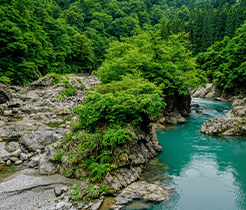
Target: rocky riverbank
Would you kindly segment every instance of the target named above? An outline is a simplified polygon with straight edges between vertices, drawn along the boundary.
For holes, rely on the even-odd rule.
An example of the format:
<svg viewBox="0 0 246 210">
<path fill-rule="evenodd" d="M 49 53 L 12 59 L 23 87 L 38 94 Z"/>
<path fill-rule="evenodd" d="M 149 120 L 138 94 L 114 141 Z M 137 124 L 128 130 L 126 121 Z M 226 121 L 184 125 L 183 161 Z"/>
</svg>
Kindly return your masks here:
<svg viewBox="0 0 246 210">
<path fill-rule="evenodd" d="M 205 86 L 206 87 L 201 86 L 198 88 L 194 90 L 191 90 L 190 93 L 193 98 L 198 98 L 213 99 L 224 102 L 232 102 L 237 99 L 242 99 L 246 97 L 246 92 L 243 90 L 239 90 L 235 92 L 233 92 L 223 91 L 219 89 L 219 84 L 215 83 L 215 84 L 210 83 Z"/>
<path fill-rule="evenodd" d="M 204 122 L 201 128 L 201 132 L 210 135 L 231 136 L 242 136 L 246 135 L 246 99 L 238 99 L 233 102 L 233 103 L 230 111 L 225 115 L 224 116 L 208 120 L 208 121 Z"/>
<path fill-rule="evenodd" d="M 12 179 L 5 181 L 0 184 L 0 200 L 4 199 L 6 201 L 0 204 L 1 209 L 11 210 L 16 208 L 21 209 L 97 209 L 99 208 L 104 198 L 103 194 L 98 196 L 94 201 L 87 204 L 70 204 L 65 194 L 68 190 L 68 187 L 75 182 L 60 176 L 56 173 L 62 174 L 66 171 L 71 169 L 71 163 L 64 157 L 60 163 L 54 162 L 54 154 L 56 154 L 65 135 L 71 132 L 71 125 L 78 117 L 72 112 L 73 108 L 83 103 L 86 91 L 100 83 L 95 77 L 87 76 L 71 76 L 59 78 L 59 80 L 52 76 L 48 76 L 37 81 L 26 87 L 12 87 L 8 88 L 1 84 L 0 97 L 0 108 L 1 112 L 0 117 L 0 168 L 7 167 L 12 164 L 18 165 L 23 164 L 32 169 L 28 169 L 14 175 Z M 131 133 L 132 142 L 126 146 L 130 153 L 127 157 L 122 155 L 117 158 L 115 164 L 120 167 L 115 171 L 104 178 L 104 183 L 109 183 L 114 190 L 111 194 L 120 195 L 123 189 L 139 179 L 141 174 L 149 160 L 156 156 L 162 150 L 157 139 L 155 128 L 152 126 L 153 122 L 145 122 L 145 127 L 141 133 L 135 133 L 130 124 L 127 128 Z M 157 191 L 146 190 L 145 194 L 143 193 L 141 198 L 152 201 L 160 202 L 168 199 L 168 194 L 169 190 L 168 186 L 158 186 L 159 184 L 153 183 L 153 186 L 146 183 L 140 183 L 144 188 L 149 189 L 161 187 L 164 192 L 158 194 Z M 163 115 L 161 119 L 155 122 L 155 126 L 164 126 L 168 122 Z M 73 177 L 78 179 L 84 176 L 84 171 L 78 169 Z M 71 90 L 73 91 L 73 96 L 68 97 L 63 94 Z M 57 176 L 61 182 L 51 181 L 52 176 Z M 177 109 L 169 106 L 169 109 L 177 113 Z M 70 145 L 67 149 L 72 150 L 74 145 Z M 49 175 L 47 178 L 42 175 Z M 86 189 L 87 184 L 83 183 Z M 133 198 L 137 197 L 133 194 Z M 70 85 L 65 82 L 68 81 Z"/>
</svg>

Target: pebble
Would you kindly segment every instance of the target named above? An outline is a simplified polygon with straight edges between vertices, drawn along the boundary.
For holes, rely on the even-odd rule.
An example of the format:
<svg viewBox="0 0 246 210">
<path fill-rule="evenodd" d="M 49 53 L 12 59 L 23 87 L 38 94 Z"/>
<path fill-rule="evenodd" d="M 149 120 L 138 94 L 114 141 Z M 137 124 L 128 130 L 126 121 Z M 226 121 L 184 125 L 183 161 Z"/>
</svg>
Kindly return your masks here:
<svg viewBox="0 0 246 210">
<path fill-rule="evenodd" d="M 15 165 L 18 165 L 22 163 L 22 160 L 17 160 L 15 163 Z"/>
<path fill-rule="evenodd" d="M 6 164 L 6 165 L 10 166 L 11 165 L 11 161 L 9 159 Z"/>
</svg>

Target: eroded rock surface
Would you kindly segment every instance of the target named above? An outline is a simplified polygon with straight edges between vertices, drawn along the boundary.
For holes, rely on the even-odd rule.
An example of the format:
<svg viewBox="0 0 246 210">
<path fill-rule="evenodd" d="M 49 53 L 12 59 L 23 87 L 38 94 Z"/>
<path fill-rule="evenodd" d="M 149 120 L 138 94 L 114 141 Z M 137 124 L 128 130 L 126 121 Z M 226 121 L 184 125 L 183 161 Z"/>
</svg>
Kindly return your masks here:
<svg viewBox="0 0 246 210">
<path fill-rule="evenodd" d="M 125 188 L 116 198 L 116 204 L 119 205 L 123 205 L 131 202 L 136 199 L 141 200 L 156 202 L 161 202 L 168 201 L 171 190 L 171 189 L 168 185 L 160 183 L 161 182 L 150 183 L 143 181 L 137 181 Z"/>
<path fill-rule="evenodd" d="M 191 98 L 190 95 L 184 95 L 174 94 L 176 95 L 168 96 L 165 99 L 166 105 L 167 103 L 166 107 L 163 111 L 163 116 L 165 119 L 165 123 L 170 124 L 179 124 L 186 123 L 186 121 L 184 117 L 186 117 L 189 115 L 190 111 Z"/>
<path fill-rule="evenodd" d="M 66 187 L 75 184 L 80 184 L 80 180 L 68 179 L 58 174 L 46 177 L 40 177 L 34 169 L 27 169 L 17 173 L 13 175 L 11 179 L 7 180 L 4 182 L 0 183 L 0 209 L 8 210 L 12 210 L 16 209 L 21 210 L 33 210 L 38 209 L 42 210 L 59 209 L 63 208 L 56 208 L 58 204 L 62 202 L 62 200 L 56 204 L 55 200 L 57 200 L 54 189 L 57 188 L 62 188 L 69 189 Z M 65 197 L 64 200 L 65 205 L 68 203 Z M 72 207 L 72 205 L 69 206 Z"/>
<path fill-rule="evenodd" d="M 208 120 L 208 121 L 204 122 L 201 128 L 201 132 L 210 135 L 231 136 L 239 136 L 246 135 L 246 99 L 241 99 L 243 100 L 235 100 L 232 106 L 230 111 L 225 115 L 224 116 Z"/>
</svg>

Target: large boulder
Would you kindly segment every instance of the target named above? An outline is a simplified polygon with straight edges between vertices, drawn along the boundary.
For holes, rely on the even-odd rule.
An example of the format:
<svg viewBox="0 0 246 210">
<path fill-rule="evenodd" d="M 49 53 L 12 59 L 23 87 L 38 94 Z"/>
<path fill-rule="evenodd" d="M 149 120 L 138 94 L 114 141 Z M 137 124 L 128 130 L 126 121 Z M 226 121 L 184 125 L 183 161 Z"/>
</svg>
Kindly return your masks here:
<svg viewBox="0 0 246 210">
<path fill-rule="evenodd" d="M 204 98 L 205 95 L 209 92 L 213 85 L 214 84 L 208 83 L 205 87 L 201 86 L 196 90 L 195 91 L 192 95 L 192 97 L 197 98 Z"/>
<path fill-rule="evenodd" d="M 0 84 L 0 104 L 2 104 L 8 102 L 12 97 L 12 95 L 8 89 L 6 85 Z"/>
<path fill-rule="evenodd" d="M 132 184 L 127 187 L 117 196 L 115 200 L 117 205 L 123 205 L 131 202 L 135 199 L 145 200 L 146 201 L 161 202 L 168 201 L 171 190 L 171 189 L 168 185 L 160 183 L 161 182 L 152 183 L 148 183 L 144 181 L 139 181 Z"/>
<path fill-rule="evenodd" d="M 231 109 L 226 115 L 205 121 L 201 127 L 201 132 L 206 134 L 209 135 L 232 136 L 239 136 L 246 135 L 246 99 L 238 100 L 240 99 L 236 100 L 235 100 L 231 108 Z"/>
<path fill-rule="evenodd" d="M 53 76 L 47 76 L 43 78 L 32 83 L 31 85 L 34 86 L 47 86 L 51 85 L 54 80 Z"/>
<path fill-rule="evenodd" d="M 64 134 L 64 130 L 62 129 L 57 129 L 51 130 L 51 128 L 47 126 L 42 126 L 36 131 L 32 133 L 25 134 L 21 137 L 20 142 L 20 143 L 24 144 L 29 151 L 35 151 L 38 149 L 42 149 L 46 148 L 44 147 L 50 144 L 53 143 L 62 139 Z"/>
</svg>

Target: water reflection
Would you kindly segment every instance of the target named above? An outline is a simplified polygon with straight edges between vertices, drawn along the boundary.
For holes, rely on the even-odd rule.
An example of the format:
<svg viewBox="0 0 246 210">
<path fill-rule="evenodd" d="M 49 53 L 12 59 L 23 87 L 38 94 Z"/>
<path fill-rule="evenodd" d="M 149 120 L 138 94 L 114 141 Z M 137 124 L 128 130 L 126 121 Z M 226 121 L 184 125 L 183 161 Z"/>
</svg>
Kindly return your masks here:
<svg viewBox="0 0 246 210">
<path fill-rule="evenodd" d="M 198 109 L 202 110 L 203 114 L 192 112 L 191 116 L 187 119 L 188 123 L 178 126 L 178 130 L 169 130 L 158 133 L 158 138 L 161 143 L 163 150 L 159 157 L 161 162 L 170 166 L 168 173 L 173 179 L 174 184 L 171 185 L 177 190 L 178 195 L 166 204 L 153 205 L 152 209 L 176 209 L 184 210 L 188 209 L 217 210 L 221 209 L 226 210 L 239 209 L 241 210 L 246 209 L 246 138 L 230 138 L 207 136 L 204 134 L 200 133 L 200 128 L 203 122 L 208 119 L 221 116 L 225 114 L 229 111 L 231 104 L 218 102 L 213 100 L 193 99 L 192 103 L 198 103 L 202 106 L 198 108 L 194 108 L 194 110 Z"/>
</svg>

